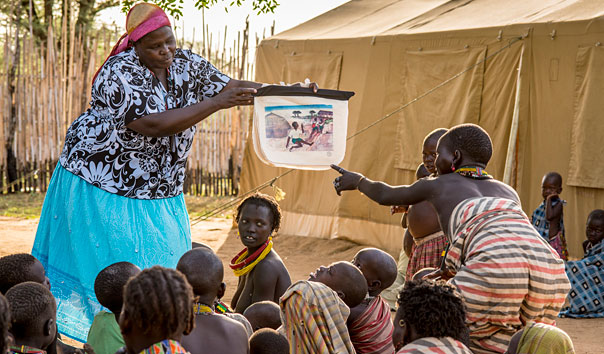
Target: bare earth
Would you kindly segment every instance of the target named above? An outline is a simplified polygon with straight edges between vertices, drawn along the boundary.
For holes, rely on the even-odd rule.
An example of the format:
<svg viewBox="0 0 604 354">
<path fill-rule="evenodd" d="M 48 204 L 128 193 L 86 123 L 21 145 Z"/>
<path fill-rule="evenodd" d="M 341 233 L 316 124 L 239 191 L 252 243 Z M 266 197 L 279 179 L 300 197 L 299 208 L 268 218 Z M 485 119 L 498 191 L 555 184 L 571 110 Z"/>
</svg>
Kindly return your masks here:
<svg viewBox="0 0 604 354">
<path fill-rule="evenodd" d="M 364 247 L 348 242 L 339 240 L 323 240 L 294 236 L 282 235 L 275 238 L 275 248 L 285 262 L 293 281 L 308 278 L 308 274 L 321 265 L 326 265 L 332 262 L 342 260 L 351 260 L 356 252 Z M 236 233 L 231 230 L 232 221 L 228 219 L 212 219 L 192 226 L 192 241 L 206 244 L 214 249 L 222 260 L 225 267 L 225 281 L 227 285 L 227 294 L 224 300 L 229 303 L 237 283 L 236 277 L 229 271 L 228 264 L 231 258 L 243 247 L 236 237 Z M 31 252 L 37 226 L 37 219 L 24 219 L 5 217 L 0 217 L 0 256 L 21 252 Z M 604 352 L 600 336 L 604 333 L 604 319 L 574 319 L 560 318 L 557 325 L 567 332 L 573 340 L 576 352 L 582 354 L 600 354 Z"/>
</svg>

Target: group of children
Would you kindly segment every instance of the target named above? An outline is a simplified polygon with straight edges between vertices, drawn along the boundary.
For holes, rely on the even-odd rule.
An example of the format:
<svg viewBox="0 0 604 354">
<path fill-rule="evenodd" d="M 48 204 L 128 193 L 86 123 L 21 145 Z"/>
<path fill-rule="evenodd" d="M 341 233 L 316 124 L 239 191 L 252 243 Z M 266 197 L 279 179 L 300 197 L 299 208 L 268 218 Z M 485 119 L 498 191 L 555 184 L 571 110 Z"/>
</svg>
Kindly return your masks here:
<svg viewBox="0 0 604 354">
<path fill-rule="evenodd" d="M 424 162 L 414 185 L 394 187 L 333 166 L 341 175 L 333 182 L 337 193 L 357 189 L 376 202 L 405 210 L 412 267 L 398 296 L 396 313 L 392 318 L 391 307 L 381 295 L 397 280 L 397 263 L 389 254 L 373 247 L 360 250 L 350 262 L 342 261 L 320 267 L 305 280 L 292 282 L 286 266 L 273 247 L 272 238 L 281 225 L 281 210 L 275 199 L 258 193 L 245 199 L 237 209 L 238 236 L 244 247 L 228 264 L 239 280 L 230 307 L 221 301 L 226 292 L 223 263 L 212 249 L 199 243 L 181 257 L 175 270 L 158 266 L 142 270 L 127 261 L 110 264 L 97 275 L 93 289 L 100 304 L 108 310 L 96 314 L 84 349 L 88 354 L 271 353 L 529 353 L 574 353 L 571 339 L 554 324 L 568 292 L 569 304 L 562 314 L 583 316 L 602 304 L 589 303 L 589 296 L 601 296 L 601 285 L 593 276 L 594 266 L 604 254 L 604 211 L 596 210 L 588 217 L 584 260 L 563 262 L 564 229 L 562 222 L 561 177 L 550 173 L 543 179 L 544 203 L 533 217 L 534 228 L 522 210 L 516 192 L 508 186 L 495 180 L 484 171 L 492 153 L 489 135 L 476 125 L 464 125 L 434 132 L 424 141 Z M 56 304 L 42 264 L 30 254 L 16 254 L 0 258 L 0 353 L 69 353 L 56 331 Z M 594 286 L 585 290 L 585 279 L 591 277 Z"/>
</svg>

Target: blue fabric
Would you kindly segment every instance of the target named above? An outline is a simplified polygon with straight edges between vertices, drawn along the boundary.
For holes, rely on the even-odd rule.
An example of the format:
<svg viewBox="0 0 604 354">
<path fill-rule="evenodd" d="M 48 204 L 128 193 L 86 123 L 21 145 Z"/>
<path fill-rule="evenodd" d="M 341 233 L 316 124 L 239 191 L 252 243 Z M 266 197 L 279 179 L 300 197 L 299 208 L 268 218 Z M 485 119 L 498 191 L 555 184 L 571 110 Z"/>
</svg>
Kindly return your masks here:
<svg viewBox="0 0 604 354">
<path fill-rule="evenodd" d="M 546 218 L 545 213 L 546 201 L 544 200 L 535 210 L 532 215 L 531 220 L 534 227 L 537 231 L 544 239 L 549 241 L 549 223 Z M 561 216 L 560 223 L 560 229 L 564 235 L 565 232 L 563 219 Z M 555 201 L 551 204 L 554 206 L 559 202 Z M 565 204 L 565 201 L 562 201 L 563 205 Z"/>
<path fill-rule="evenodd" d="M 94 186 L 68 171 L 58 164 L 54 172 L 46 195 L 32 252 L 44 265 L 51 284 L 51 290 L 57 301 L 57 322 L 60 333 L 85 343 L 94 315 L 103 309 L 95 297 L 94 282 L 99 271 L 111 264 L 121 261 L 129 261 L 142 269 L 157 265 L 176 267 L 179 257 L 191 248 L 190 225 L 183 195 L 163 199 L 145 200 L 129 198 L 110 193 Z"/>
<path fill-rule="evenodd" d="M 604 317 L 604 240 L 588 250 L 583 259 L 578 261 L 568 261 L 566 264 L 566 272 L 572 287 L 567 298 L 569 302 L 569 307 L 560 311 L 560 316 L 566 317 L 585 318 Z"/>
</svg>

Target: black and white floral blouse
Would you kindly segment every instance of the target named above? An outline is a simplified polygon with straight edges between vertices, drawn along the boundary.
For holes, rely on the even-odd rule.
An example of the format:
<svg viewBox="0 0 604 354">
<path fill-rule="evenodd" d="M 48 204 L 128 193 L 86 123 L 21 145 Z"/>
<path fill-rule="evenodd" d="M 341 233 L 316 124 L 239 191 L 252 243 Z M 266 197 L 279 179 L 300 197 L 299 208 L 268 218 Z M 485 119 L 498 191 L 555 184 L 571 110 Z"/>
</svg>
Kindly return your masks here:
<svg viewBox="0 0 604 354">
<path fill-rule="evenodd" d="M 100 71 L 92 87 L 90 108 L 74 121 L 67 132 L 60 162 L 64 168 L 105 191 L 127 197 L 139 199 L 153 199 L 173 197 L 182 193 L 185 176 L 185 166 L 196 128 L 195 126 L 168 137 L 148 137 L 126 128 L 126 124 L 149 114 L 192 105 L 217 94 L 224 88 L 230 79 L 202 57 L 187 50 L 177 49 L 169 71 L 167 90 L 141 62 L 132 48 L 110 58 Z"/>
</svg>

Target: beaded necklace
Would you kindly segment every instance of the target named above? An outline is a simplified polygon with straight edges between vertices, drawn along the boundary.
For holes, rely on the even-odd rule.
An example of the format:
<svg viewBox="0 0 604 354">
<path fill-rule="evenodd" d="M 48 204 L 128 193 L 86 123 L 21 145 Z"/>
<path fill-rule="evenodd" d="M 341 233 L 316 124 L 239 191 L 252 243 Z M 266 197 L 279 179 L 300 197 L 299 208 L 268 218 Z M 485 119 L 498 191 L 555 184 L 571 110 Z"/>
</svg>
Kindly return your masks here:
<svg viewBox="0 0 604 354">
<path fill-rule="evenodd" d="M 10 346 L 9 351 L 9 352 L 13 353 L 34 354 L 46 354 L 46 351 L 36 348 L 28 346 L 22 345 L 20 346 Z"/>
<path fill-rule="evenodd" d="M 485 170 L 480 167 L 476 166 L 466 166 L 459 168 L 454 171 L 462 176 L 474 179 L 490 179 L 493 177 L 492 176 L 488 174 Z"/>
<path fill-rule="evenodd" d="M 214 314 L 214 311 L 212 307 L 203 303 L 195 303 L 193 306 L 194 312 L 195 314 L 200 315 L 210 315 Z"/>
<path fill-rule="evenodd" d="M 248 273 L 262 260 L 269 254 L 273 246 L 272 237 L 269 237 L 265 243 L 257 250 L 253 254 L 248 257 L 248 250 L 249 249 L 245 248 L 241 251 L 231 260 L 230 267 L 234 273 L 237 277 L 244 275 Z"/>
<path fill-rule="evenodd" d="M 228 305 L 219 300 L 220 301 L 215 302 L 215 312 L 221 314 L 227 313 L 231 313 L 233 312 L 229 307 Z"/>
</svg>

